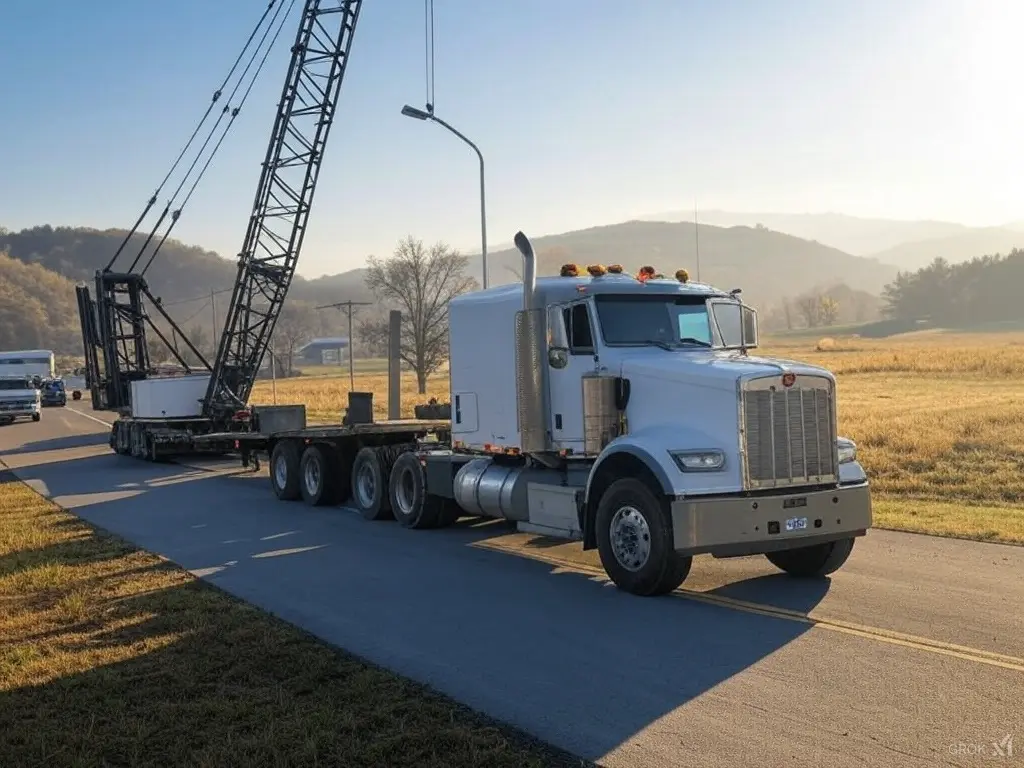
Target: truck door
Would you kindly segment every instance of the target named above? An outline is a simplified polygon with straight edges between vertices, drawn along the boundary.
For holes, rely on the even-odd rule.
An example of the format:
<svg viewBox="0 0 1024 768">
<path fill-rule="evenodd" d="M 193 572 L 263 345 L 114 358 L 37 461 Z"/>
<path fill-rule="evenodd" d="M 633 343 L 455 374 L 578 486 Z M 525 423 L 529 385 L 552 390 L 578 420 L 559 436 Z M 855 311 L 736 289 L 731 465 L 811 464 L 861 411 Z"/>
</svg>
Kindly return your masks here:
<svg viewBox="0 0 1024 768">
<path fill-rule="evenodd" d="M 582 398 L 582 376 L 595 368 L 595 344 L 592 320 L 588 302 L 584 300 L 565 305 L 561 310 L 560 319 L 563 324 L 568 348 L 567 363 L 562 367 L 549 366 L 550 429 L 553 441 L 557 449 L 570 449 L 576 452 L 582 452 L 584 445 L 584 428 Z"/>
</svg>

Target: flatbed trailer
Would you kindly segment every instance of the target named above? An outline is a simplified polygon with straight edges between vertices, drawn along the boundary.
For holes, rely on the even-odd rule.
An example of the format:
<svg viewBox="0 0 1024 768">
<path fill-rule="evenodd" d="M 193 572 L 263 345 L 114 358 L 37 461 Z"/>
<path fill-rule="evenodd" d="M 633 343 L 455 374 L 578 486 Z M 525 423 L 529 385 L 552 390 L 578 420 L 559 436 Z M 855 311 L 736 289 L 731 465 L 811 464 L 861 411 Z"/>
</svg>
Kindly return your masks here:
<svg viewBox="0 0 1024 768">
<path fill-rule="evenodd" d="M 271 488 L 282 501 L 302 500 L 313 506 L 335 506 L 347 504 L 356 507 L 367 519 L 379 520 L 391 517 L 389 483 L 398 465 L 398 475 L 408 483 L 408 470 L 414 464 L 420 475 L 427 455 L 450 455 L 451 422 L 446 419 L 405 419 L 305 426 L 305 408 L 300 406 L 258 406 L 253 408 L 253 428 L 249 430 L 210 432 L 192 437 L 192 453 L 237 453 L 244 467 L 259 470 L 262 458 L 268 459 Z M 435 501 L 434 508 L 447 507 L 454 513 L 455 506 Z M 425 483 L 421 481 L 420 492 L 425 491 Z M 438 498 L 451 498 L 450 492 Z"/>
</svg>

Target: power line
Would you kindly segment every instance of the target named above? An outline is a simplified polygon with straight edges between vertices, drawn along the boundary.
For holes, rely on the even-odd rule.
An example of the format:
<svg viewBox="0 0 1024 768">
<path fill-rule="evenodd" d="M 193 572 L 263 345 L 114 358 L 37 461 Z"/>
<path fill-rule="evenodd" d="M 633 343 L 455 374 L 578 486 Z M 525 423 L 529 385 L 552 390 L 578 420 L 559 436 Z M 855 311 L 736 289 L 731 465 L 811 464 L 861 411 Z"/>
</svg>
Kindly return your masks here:
<svg viewBox="0 0 1024 768">
<path fill-rule="evenodd" d="M 190 298 L 177 300 L 173 302 L 161 302 L 161 306 L 165 308 L 202 300 L 208 300 L 213 296 L 232 292 L 234 288 L 228 288 L 214 291 Z"/>
</svg>

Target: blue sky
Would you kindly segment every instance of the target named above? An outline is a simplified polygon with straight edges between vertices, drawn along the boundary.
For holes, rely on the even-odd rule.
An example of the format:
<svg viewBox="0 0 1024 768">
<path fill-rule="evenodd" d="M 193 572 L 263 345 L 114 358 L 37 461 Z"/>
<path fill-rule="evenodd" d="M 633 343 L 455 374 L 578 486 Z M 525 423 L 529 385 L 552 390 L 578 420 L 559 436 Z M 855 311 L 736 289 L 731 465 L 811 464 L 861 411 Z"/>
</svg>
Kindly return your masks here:
<svg viewBox="0 0 1024 768">
<path fill-rule="evenodd" d="M 817 0 L 640 0 L 630 3 L 601 0 L 435 0 L 435 112 L 478 142 L 487 162 L 488 232 L 492 249 L 509 242 L 517 228 L 538 235 L 624 220 L 636 215 L 692 207 L 795 212 L 836 210 L 851 214 L 950 219 L 984 225 L 1024 218 L 1024 143 L 1018 138 L 1024 110 L 1014 85 L 1016 36 L 1024 16 L 1012 0 Z M 0 224 L 14 229 L 41 223 L 129 227 L 181 147 L 262 10 L 265 0 L 179 0 L 173 4 L 122 0 L 27 2 L 8 3 L 0 36 L 0 79 L 6 104 L 0 130 Z M 366 0 L 298 272 L 311 277 L 361 266 L 367 254 L 386 255 L 405 234 L 449 242 L 471 254 L 479 251 L 478 175 L 475 155 L 441 127 L 400 117 L 401 104 L 425 102 L 423 0 Z M 279 45 L 222 152 L 174 232 L 180 239 L 231 255 L 240 247 L 287 59 L 286 45 Z"/>
</svg>

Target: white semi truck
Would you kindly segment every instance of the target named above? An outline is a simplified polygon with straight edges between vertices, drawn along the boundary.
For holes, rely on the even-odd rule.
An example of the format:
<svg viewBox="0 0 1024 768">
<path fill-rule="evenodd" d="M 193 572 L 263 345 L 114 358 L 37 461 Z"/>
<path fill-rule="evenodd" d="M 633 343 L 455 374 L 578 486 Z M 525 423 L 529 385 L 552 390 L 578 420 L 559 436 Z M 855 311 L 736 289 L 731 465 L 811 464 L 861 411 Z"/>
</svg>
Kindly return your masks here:
<svg viewBox="0 0 1024 768">
<path fill-rule="evenodd" d="M 55 356 L 52 350 L 15 350 L 0 352 L 0 377 L 11 377 L 26 376 L 36 381 L 55 377 Z"/>
<path fill-rule="evenodd" d="M 638 595 L 664 594 L 683 584 L 696 554 L 724 557 L 764 554 L 772 564 L 795 576 L 816 577 L 838 570 L 872 522 L 869 482 L 852 442 L 837 435 L 835 378 L 827 369 L 748 354 L 757 344 L 756 313 L 731 292 L 679 280 L 645 280 L 596 268 L 597 276 L 536 277 L 534 253 L 528 239 L 520 232 L 515 241 L 525 260 L 525 282 L 464 294 L 450 302 L 450 420 L 357 421 L 335 426 L 307 427 L 302 406 L 253 407 L 253 431 L 196 436 L 197 444 L 234 444 L 247 465 L 262 452 L 269 454 L 271 486 L 279 498 L 317 505 L 349 503 L 370 520 L 393 518 L 407 528 L 439 528 L 466 514 L 514 521 L 519 529 L 582 542 L 584 549 L 598 549 L 605 571 L 619 588 Z M 116 425 L 111 443 L 123 453 L 133 452 L 129 422 L 119 438 Z"/>
</svg>

